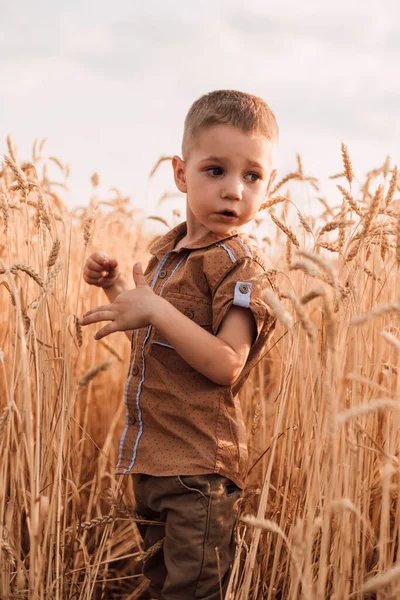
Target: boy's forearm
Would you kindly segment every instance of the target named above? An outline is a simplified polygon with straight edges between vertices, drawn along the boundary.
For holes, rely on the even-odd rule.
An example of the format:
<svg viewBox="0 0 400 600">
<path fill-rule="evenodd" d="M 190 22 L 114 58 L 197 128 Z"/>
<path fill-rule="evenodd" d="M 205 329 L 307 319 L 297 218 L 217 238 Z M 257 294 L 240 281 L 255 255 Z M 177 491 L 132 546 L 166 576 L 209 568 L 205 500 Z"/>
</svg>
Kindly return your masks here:
<svg viewBox="0 0 400 600">
<path fill-rule="evenodd" d="M 214 382 L 220 385 L 230 385 L 237 366 L 238 359 L 234 350 L 222 340 L 204 329 L 184 315 L 165 299 L 160 297 L 159 307 L 151 317 L 151 323 L 168 341 L 185 361 L 196 370 Z"/>
<path fill-rule="evenodd" d="M 108 288 L 102 288 L 111 304 L 117 297 L 117 296 L 128 289 L 128 285 L 121 275 L 116 281 L 112 287 Z M 132 340 L 133 330 L 128 330 L 124 332 L 130 341 Z"/>
</svg>

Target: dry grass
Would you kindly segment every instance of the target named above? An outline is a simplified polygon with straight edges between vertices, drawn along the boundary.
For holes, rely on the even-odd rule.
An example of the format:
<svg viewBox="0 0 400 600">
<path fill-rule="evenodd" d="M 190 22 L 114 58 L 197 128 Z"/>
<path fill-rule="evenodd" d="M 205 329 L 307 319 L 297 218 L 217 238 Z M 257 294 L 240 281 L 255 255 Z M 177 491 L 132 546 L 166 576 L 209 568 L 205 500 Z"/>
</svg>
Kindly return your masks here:
<svg viewBox="0 0 400 600">
<path fill-rule="evenodd" d="M 316 220 L 298 211 L 295 196 L 303 185 L 312 193 L 318 192 L 317 179 L 305 175 L 299 154 L 297 170 L 282 178 L 272 193 L 290 184 L 284 195 L 272 197 L 264 208 L 283 209 L 254 223 L 253 237 L 264 247 L 276 268 L 281 296 L 270 294 L 265 298 L 278 319 L 276 334 L 240 394 L 249 439 L 250 467 L 236 531 L 238 546 L 228 593 L 230 600 L 397 598 L 399 593 L 400 463 L 399 295 L 400 235 L 398 172 L 387 159 L 383 166 L 368 173 L 358 192 L 354 188 L 355 177 L 348 150 L 342 144 L 343 174 L 345 184 L 331 203 L 319 198 L 325 210 Z M 19 164 L 17 150 L 8 139 L 8 151 L 0 175 L 0 598 L 81 599 L 138 598 L 147 585 L 140 574 L 141 544 L 130 484 L 113 476 L 123 421 L 123 390 L 128 369 L 129 343 L 121 332 L 111 342 L 96 343 L 89 331 L 82 331 L 75 318 L 104 300 L 102 290 L 82 284 L 82 269 L 87 253 L 100 248 L 117 257 L 129 280 L 134 260 L 146 263 L 148 246 L 128 200 L 115 188 L 113 198 L 98 198 L 98 174 L 92 176 L 93 194 L 89 205 L 69 212 L 57 194 L 57 183 L 49 180 L 43 142 L 35 142 L 31 163 Z M 58 185 L 65 186 L 69 168 L 53 156 L 49 158 L 65 178 Z"/>
</svg>

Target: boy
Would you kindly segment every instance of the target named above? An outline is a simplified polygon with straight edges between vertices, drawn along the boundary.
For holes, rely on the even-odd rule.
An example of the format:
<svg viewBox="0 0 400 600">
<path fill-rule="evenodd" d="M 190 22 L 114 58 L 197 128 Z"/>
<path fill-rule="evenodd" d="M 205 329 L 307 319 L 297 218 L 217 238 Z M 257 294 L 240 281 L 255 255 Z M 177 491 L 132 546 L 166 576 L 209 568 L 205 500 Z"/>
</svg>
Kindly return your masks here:
<svg viewBox="0 0 400 600">
<path fill-rule="evenodd" d="M 136 288 L 130 290 L 119 274 L 117 260 L 96 252 L 85 263 L 84 278 L 87 283 L 103 287 L 111 303 L 85 313 L 81 325 L 110 320 L 94 337 L 99 339 L 116 331 L 126 331 L 131 340 L 131 362 L 125 390 L 126 424 L 121 440 L 117 474 L 132 474 L 138 512 L 151 520 L 162 520 L 166 526 L 140 526 L 146 549 L 163 538 L 163 548 L 144 563 L 143 572 L 150 580 L 150 592 L 155 598 L 167 600 L 219 600 L 226 589 L 235 548 L 234 539 L 235 512 L 244 482 L 247 465 L 246 432 L 237 393 L 258 361 L 275 325 L 263 297 L 265 286 L 272 286 L 262 253 L 239 228 L 255 217 L 265 201 L 277 172 L 273 168 L 273 151 L 278 138 L 278 128 L 273 113 L 261 98 L 237 91 L 221 90 L 201 96 L 191 107 L 185 121 L 181 157 L 174 156 L 172 162 L 176 186 L 186 195 L 186 220 L 154 243 L 150 249 L 152 257 L 143 275 L 140 262 L 132 268 Z"/>
</svg>

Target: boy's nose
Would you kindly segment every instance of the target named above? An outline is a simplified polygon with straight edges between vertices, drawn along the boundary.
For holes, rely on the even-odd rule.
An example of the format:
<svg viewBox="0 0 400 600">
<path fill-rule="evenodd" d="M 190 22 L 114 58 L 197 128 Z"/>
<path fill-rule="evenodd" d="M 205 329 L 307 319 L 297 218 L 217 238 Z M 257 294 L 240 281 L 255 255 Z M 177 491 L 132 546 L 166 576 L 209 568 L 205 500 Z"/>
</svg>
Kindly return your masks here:
<svg viewBox="0 0 400 600">
<path fill-rule="evenodd" d="M 221 193 L 222 198 L 242 199 L 243 183 L 239 179 L 233 178 L 223 180 L 224 184 L 222 188 Z"/>
</svg>

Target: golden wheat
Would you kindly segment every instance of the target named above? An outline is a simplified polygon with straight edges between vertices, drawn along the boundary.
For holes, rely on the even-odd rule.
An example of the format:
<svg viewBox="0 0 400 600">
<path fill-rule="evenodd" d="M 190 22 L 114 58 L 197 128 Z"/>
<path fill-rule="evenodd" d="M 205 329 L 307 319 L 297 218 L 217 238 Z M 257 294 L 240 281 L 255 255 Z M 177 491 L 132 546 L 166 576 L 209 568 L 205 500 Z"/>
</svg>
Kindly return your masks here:
<svg viewBox="0 0 400 600">
<path fill-rule="evenodd" d="M 291 228 L 287 226 L 278 219 L 274 214 L 270 212 L 269 214 L 274 223 L 287 235 L 295 246 L 299 248 L 300 246 L 299 242 L 296 236 Z"/>
<path fill-rule="evenodd" d="M 267 271 L 274 288 L 265 292 L 266 321 L 276 332 L 238 395 L 249 437 L 249 466 L 235 530 L 238 547 L 229 584 L 229 600 L 266 597 L 310 600 L 334 595 L 344 600 L 377 591 L 391 593 L 397 584 L 396 557 L 400 527 L 396 515 L 400 442 L 398 399 L 400 359 L 398 285 L 400 222 L 396 207 L 397 173 L 387 157 L 382 166 L 369 172 L 358 190 L 338 186 L 342 201 L 337 205 L 320 198 L 323 214 L 305 218 L 289 187 L 281 197 L 272 193 L 265 206 L 283 205 L 273 224 L 261 214 L 251 235 L 263 239 L 275 268 Z M 17 150 L 9 139 L 8 154 L 0 175 L 0 270 L 0 441 L 2 460 L 0 464 L 0 590 L 5 597 L 38 598 L 138 597 L 147 585 L 136 564 L 162 547 L 163 539 L 143 553 L 136 525 L 142 517 L 136 512 L 130 478 L 114 476 L 124 421 L 124 391 L 130 355 L 128 340 L 120 333 L 98 342 L 83 334 L 76 316 L 105 301 L 100 289 L 80 283 L 88 244 L 118 257 L 128 279 L 133 258 L 147 262 L 150 239 L 143 238 L 135 210 L 115 187 L 111 197 L 101 197 L 98 176 L 91 176 L 96 192 L 88 206 L 68 211 L 54 189 L 66 186 L 68 168 L 58 159 L 52 159 L 64 179 L 56 187 L 49 178 L 43 152 L 45 141 L 35 141 L 32 160 L 19 164 Z M 297 171 L 283 177 L 279 183 L 308 184 L 313 195 L 317 180 L 305 175 L 300 154 L 296 155 Z M 340 174 L 353 187 L 355 180 L 347 150 L 342 149 L 347 172 Z M 175 208 L 163 224 L 169 228 L 181 211 Z M 330 232 L 338 231 L 338 243 L 320 240 Z M 359 261 L 345 261 L 355 247 Z M 380 177 L 389 188 L 384 195 Z"/>
</svg>

